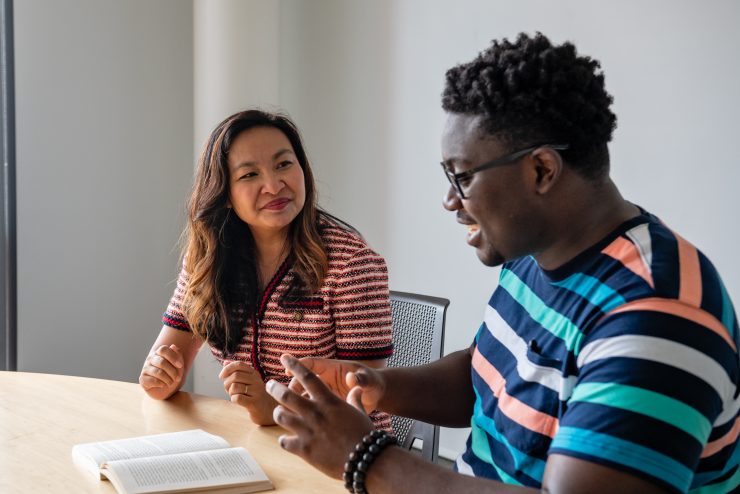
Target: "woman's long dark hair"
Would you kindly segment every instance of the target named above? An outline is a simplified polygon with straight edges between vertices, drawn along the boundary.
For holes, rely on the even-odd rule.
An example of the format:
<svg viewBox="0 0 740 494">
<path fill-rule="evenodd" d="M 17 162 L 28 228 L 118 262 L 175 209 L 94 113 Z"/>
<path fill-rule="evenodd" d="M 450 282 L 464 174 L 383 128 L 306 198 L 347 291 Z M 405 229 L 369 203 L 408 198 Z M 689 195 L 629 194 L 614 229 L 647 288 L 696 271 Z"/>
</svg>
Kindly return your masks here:
<svg viewBox="0 0 740 494">
<path fill-rule="evenodd" d="M 302 210 L 290 225 L 288 239 L 289 254 L 296 281 L 302 290 L 310 294 L 318 291 L 328 270 L 328 255 L 319 234 L 319 216 L 329 215 L 318 209 L 314 178 L 297 127 L 286 115 L 254 109 L 237 113 L 225 119 L 211 133 L 200 157 L 188 209 L 188 222 L 184 234 L 184 267 L 189 276 L 183 302 L 183 311 L 193 332 L 226 354 L 233 353 L 242 339 L 243 331 L 255 308 L 259 292 L 254 239 L 248 226 L 227 205 L 229 186 L 228 152 L 236 137 L 246 130 L 257 127 L 272 127 L 281 131 L 289 140 L 304 174 L 305 190 L 305 203 Z"/>
</svg>

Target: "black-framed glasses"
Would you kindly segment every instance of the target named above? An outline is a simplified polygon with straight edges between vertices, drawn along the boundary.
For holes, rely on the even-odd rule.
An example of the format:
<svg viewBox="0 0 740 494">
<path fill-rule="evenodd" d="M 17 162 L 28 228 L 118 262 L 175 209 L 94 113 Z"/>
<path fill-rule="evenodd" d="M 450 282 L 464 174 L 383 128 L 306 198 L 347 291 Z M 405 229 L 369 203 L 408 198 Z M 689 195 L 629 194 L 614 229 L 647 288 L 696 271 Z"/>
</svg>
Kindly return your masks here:
<svg viewBox="0 0 740 494">
<path fill-rule="evenodd" d="M 454 173 L 449 170 L 444 162 L 441 163 L 443 170 L 450 183 L 455 189 L 459 198 L 464 199 L 468 199 L 464 189 L 469 183 L 473 175 L 484 170 L 503 165 L 514 163 L 528 154 L 540 148 L 546 147 L 556 150 L 566 150 L 570 146 L 567 144 L 540 144 L 542 145 L 531 146 L 521 150 L 508 154 L 465 171 L 458 173 Z"/>
</svg>

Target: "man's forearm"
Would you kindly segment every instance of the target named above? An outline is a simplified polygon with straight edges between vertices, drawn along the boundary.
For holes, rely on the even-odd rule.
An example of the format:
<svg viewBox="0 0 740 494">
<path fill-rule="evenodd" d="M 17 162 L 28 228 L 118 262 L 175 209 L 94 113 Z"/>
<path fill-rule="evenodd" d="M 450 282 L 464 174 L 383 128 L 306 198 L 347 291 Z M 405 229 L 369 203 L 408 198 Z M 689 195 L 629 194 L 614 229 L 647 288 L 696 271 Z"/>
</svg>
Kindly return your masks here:
<svg viewBox="0 0 740 494">
<path fill-rule="evenodd" d="M 366 481 L 369 492 L 382 494 L 414 492 L 435 493 L 477 494 L 483 492 L 501 494 L 537 494 L 541 490 L 512 485 L 507 485 L 487 479 L 467 476 L 459 474 L 451 470 L 426 461 L 417 455 L 404 451 L 400 448 L 391 447 L 380 455 L 370 468 Z"/>
<path fill-rule="evenodd" d="M 402 368 L 403 367 L 382 369 L 386 388 L 385 392 L 379 404 L 380 409 L 392 414 L 408 417 L 426 422 L 449 427 L 464 427 L 469 425 L 474 401 L 471 379 L 471 358 L 468 350 L 463 350 L 451 354 L 439 360 L 423 366 Z"/>
</svg>

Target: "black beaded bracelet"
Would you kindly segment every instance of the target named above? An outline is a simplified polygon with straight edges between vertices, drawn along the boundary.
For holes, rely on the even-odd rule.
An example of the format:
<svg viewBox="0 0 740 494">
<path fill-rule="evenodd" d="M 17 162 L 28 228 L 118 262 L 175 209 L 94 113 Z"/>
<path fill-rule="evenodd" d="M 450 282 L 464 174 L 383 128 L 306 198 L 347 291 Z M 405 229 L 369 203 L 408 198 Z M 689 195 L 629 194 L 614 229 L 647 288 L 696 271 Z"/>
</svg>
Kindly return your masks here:
<svg viewBox="0 0 740 494">
<path fill-rule="evenodd" d="M 365 435 L 350 454 L 344 468 L 343 480 L 348 491 L 353 494 L 368 494 L 364 484 L 369 467 L 380 453 L 384 450 L 386 446 L 398 443 L 396 437 L 389 435 L 386 431 L 374 430 L 370 433 Z"/>
</svg>

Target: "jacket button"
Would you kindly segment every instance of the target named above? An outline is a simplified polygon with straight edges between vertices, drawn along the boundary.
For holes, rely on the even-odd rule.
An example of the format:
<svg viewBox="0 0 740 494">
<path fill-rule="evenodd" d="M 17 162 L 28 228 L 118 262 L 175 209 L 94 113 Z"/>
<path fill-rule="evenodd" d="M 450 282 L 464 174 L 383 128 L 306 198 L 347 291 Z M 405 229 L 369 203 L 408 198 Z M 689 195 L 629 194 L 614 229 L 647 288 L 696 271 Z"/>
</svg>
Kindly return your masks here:
<svg viewBox="0 0 740 494">
<path fill-rule="evenodd" d="M 303 313 L 299 311 L 296 311 L 293 315 L 293 320 L 297 322 L 301 321 L 303 318 Z"/>
</svg>

